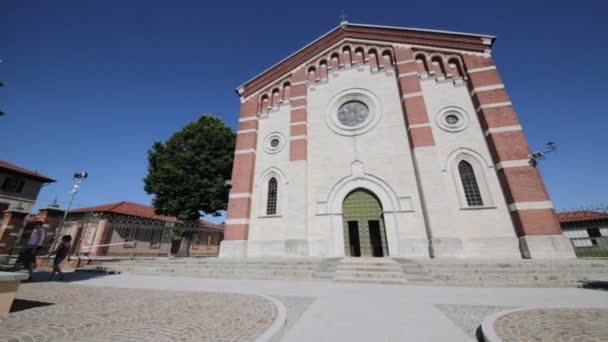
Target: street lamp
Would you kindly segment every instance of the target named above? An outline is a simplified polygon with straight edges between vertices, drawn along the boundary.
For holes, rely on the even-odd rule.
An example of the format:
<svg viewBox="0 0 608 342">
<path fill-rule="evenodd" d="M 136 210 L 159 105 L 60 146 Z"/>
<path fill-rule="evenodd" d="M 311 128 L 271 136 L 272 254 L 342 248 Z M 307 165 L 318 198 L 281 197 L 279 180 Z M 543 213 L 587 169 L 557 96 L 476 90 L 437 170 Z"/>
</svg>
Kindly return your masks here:
<svg viewBox="0 0 608 342">
<path fill-rule="evenodd" d="M 79 192 L 80 184 L 88 178 L 88 173 L 84 171 L 82 172 L 78 172 L 73 174 L 73 182 L 72 189 L 67 193 L 71 194 L 71 198 L 67 208 L 65 211 L 61 221 L 60 222 L 55 231 L 55 235 L 61 232 L 62 226 L 66 219 L 68 213 L 71 207 L 76 194 Z M 56 236 L 54 236 L 55 242 L 49 252 L 50 254 L 59 240 Z"/>
</svg>

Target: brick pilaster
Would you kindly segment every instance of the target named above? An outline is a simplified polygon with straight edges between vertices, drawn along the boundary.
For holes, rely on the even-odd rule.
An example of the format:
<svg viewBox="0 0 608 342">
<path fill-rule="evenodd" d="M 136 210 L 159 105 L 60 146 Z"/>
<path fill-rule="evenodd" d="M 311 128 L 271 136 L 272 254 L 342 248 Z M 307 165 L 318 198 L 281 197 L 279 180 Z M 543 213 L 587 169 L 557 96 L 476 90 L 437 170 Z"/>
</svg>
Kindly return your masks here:
<svg viewBox="0 0 608 342">
<path fill-rule="evenodd" d="M 412 49 L 408 48 L 395 48 L 395 56 L 397 67 L 397 74 L 400 92 L 405 115 L 406 126 L 411 145 L 414 150 L 417 147 L 432 146 L 436 144 L 431 130 L 429 118 L 423 96 L 418 72 L 418 68 Z"/>
<path fill-rule="evenodd" d="M 290 106 L 291 106 L 290 120 L 289 155 L 290 161 L 307 160 L 307 120 L 306 97 L 307 93 L 306 74 L 306 69 L 303 67 L 293 73 L 291 80 L 292 81 Z"/>
<path fill-rule="evenodd" d="M 518 235 L 544 235 L 561 234 L 561 230 L 553 210 L 552 205 L 539 171 L 529 163 L 530 159 L 530 150 L 529 146 L 511 102 L 500 77 L 495 64 L 491 57 L 471 55 L 464 55 L 464 61 L 468 78 L 468 87 L 493 158 Z"/>
<path fill-rule="evenodd" d="M 253 181 L 255 166 L 257 138 L 258 132 L 258 115 L 259 108 L 257 96 L 253 96 L 243 102 L 242 101 L 239 119 L 239 127 L 237 131 L 237 139 L 233 165 L 232 178 L 232 187 L 230 191 L 226 224 L 224 236 L 225 240 L 247 240 L 248 236 L 250 213 L 251 215 L 251 204 L 253 188 Z"/>
</svg>

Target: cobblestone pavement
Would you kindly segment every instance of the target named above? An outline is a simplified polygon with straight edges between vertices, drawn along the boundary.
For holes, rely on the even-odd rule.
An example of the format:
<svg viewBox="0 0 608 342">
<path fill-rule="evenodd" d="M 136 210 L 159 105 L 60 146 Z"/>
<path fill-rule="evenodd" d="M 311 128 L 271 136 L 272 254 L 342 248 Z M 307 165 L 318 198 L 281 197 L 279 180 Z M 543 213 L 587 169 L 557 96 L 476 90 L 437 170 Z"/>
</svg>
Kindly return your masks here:
<svg viewBox="0 0 608 342">
<path fill-rule="evenodd" d="M 260 296 L 225 293 L 197 292 L 81 286 L 62 283 L 40 283 L 24 284 L 19 288 L 17 299 L 56 303 L 52 305 L 24 310 L 0 316 L 0 341 L 168 341 L 251 341 L 268 329 L 277 314 L 277 310 L 272 302 Z"/>
<path fill-rule="evenodd" d="M 513 312 L 500 317 L 494 322 L 494 329 L 497 336 L 504 342 L 533 342 L 540 341 L 545 342 L 580 341 L 591 342 L 608 341 L 608 309 L 574 308 L 561 308 L 557 309 L 533 309 Z"/>
<path fill-rule="evenodd" d="M 472 338 L 476 338 L 477 330 L 481 324 L 485 317 L 498 312 L 510 309 L 514 307 L 500 306 L 463 305 L 451 305 L 439 304 L 434 306 L 441 311 L 445 315 L 455 324 L 465 332 Z"/>
</svg>

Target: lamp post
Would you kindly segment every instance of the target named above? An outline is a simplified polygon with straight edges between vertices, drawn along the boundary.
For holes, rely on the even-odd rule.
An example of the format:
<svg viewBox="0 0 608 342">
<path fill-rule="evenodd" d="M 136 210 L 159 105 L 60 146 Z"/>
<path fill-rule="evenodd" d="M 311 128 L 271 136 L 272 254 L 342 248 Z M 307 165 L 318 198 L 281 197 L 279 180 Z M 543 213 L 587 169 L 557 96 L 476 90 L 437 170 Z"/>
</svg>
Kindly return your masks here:
<svg viewBox="0 0 608 342">
<path fill-rule="evenodd" d="M 74 173 L 73 178 L 73 183 L 72 188 L 70 192 L 68 192 L 71 196 L 70 201 L 59 224 L 55 230 L 55 235 L 54 237 L 55 241 L 50 250 L 49 249 L 49 254 L 54 249 L 59 240 L 59 239 L 55 236 L 61 232 L 62 225 L 63 225 L 67 217 L 69 211 L 72 205 L 74 199 L 80 188 L 80 184 L 88 178 L 88 173 L 84 171 L 82 172 Z"/>
</svg>

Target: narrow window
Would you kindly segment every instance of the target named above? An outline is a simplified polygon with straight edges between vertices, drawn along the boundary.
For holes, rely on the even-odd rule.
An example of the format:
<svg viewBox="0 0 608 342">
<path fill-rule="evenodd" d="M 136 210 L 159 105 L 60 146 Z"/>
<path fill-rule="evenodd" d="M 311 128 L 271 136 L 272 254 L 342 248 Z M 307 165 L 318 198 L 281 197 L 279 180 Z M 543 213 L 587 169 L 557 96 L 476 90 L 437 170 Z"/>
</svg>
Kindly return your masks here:
<svg viewBox="0 0 608 342">
<path fill-rule="evenodd" d="M 483 203 L 479 188 L 474 172 L 473 167 L 469 163 L 465 161 L 460 161 L 458 168 L 468 206 L 482 206 Z"/>
<path fill-rule="evenodd" d="M 269 215 L 275 215 L 277 211 L 277 187 L 278 187 L 276 178 L 272 177 L 268 182 L 268 186 L 267 207 L 266 214 Z"/>
</svg>

